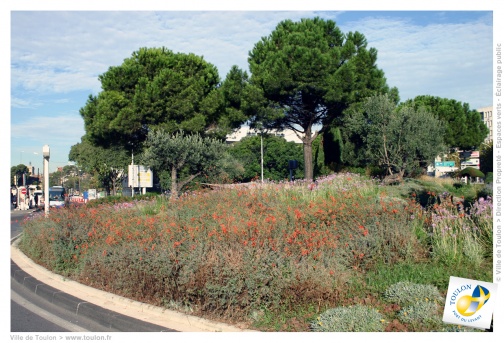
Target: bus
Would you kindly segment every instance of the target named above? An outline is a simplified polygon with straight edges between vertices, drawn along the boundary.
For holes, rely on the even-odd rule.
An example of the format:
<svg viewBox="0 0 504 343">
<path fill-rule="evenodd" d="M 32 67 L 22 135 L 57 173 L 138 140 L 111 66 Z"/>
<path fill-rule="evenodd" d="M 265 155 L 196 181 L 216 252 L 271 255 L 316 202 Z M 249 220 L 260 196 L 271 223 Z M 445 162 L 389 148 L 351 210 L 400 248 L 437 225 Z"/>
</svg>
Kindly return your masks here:
<svg viewBox="0 0 504 343">
<path fill-rule="evenodd" d="M 49 187 L 49 206 L 52 207 L 63 207 L 65 204 L 65 188 L 61 186 L 52 186 L 54 187 Z"/>
</svg>

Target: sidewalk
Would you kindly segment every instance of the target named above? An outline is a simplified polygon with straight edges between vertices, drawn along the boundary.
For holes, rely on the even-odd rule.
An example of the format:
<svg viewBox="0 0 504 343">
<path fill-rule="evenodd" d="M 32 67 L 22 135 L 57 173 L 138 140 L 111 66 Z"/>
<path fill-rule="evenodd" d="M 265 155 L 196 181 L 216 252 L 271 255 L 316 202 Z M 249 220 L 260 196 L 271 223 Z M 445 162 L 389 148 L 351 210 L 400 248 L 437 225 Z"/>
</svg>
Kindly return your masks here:
<svg viewBox="0 0 504 343">
<path fill-rule="evenodd" d="M 253 332 L 250 330 L 244 330 L 230 325 L 207 320 L 139 302 L 89 287 L 67 279 L 51 272 L 35 263 L 21 252 L 17 247 L 17 240 L 15 237 L 11 243 L 11 281 L 16 281 L 50 302 L 71 310 L 103 325 L 113 327 L 120 331 L 140 332 L 151 331 L 210 332 Z"/>
</svg>

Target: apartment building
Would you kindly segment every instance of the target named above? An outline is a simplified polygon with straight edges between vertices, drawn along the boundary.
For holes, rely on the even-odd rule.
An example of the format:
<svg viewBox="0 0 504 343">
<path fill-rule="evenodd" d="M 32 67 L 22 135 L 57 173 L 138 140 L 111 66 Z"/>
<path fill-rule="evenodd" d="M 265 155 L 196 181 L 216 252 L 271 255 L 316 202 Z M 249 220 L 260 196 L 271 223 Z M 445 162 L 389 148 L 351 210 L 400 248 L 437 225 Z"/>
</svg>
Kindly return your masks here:
<svg viewBox="0 0 504 343">
<path fill-rule="evenodd" d="M 493 110 L 493 106 L 486 106 L 488 107 L 483 107 L 476 110 L 481 114 L 481 117 L 484 123 L 485 123 L 489 130 L 489 134 L 488 135 L 485 139 L 485 143 L 487 143 L 493 140 L 493 115 L 492 117 Z"/>
<path fill-rule="evenodd" d="M 228 135 L 227 134 L 226 141 L 228 143 L 232 143 L 237 142 L 246 137 L 251 136 L 256 136 L 260 134 L 260 132 L 247 126 L 243 126 L 239 128 L 239 129 Z M 284 138 L 287 142 L 303 143 L 298 137 L 294 131 L 290 130 L 276 131 L 278 130 L 268 130 L 267 133 L 275 136 Z"/>
</svg>

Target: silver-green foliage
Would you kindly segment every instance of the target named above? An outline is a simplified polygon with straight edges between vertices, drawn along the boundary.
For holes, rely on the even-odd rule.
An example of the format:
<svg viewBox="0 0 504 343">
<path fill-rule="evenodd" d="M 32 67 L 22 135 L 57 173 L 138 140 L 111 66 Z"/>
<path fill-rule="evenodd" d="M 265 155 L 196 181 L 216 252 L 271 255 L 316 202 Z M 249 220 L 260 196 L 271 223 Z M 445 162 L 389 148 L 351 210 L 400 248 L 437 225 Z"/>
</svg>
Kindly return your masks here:
<svg viewBox="0 0 504 343">
<path fill-rule="evenodd" d="M 441 330 L 439 331 L 444 332 L 481 332 L 485 330 L 481 329 L 460 325 L 448 324 L 444 324 Z"/>
<path fill-rule="evenodd" d="M 397 315 L 399 320 L 404 323 L 413 324 L 441 325 L 441 320 L 439 313 L 440 305 L 443 301 L 443 298 L 436 287 L 432 285 L 417 284 L 409 282 L 400 282 L 390 286 L 383 294 L 386 301 L 400 305 L 402 307 Z"/>
<path fill-rule="evenodd" d="M 384 331 L 385 325 L 385 318 L 375 309 L 361 305 L 355 305 L 357 306 L 331 308 L 322 313 L 316 320 L 311 323 L 311 330 L 319 332 L 380 332 Z"/>
<path fill-rule="evenodd" d="M 401 309 L 398 314 L 398 318 L 401 322 L 405 323 L 414 324 L 441 324 L 441 319 L 438 313 L 439 305 L 435 302 L 426 300 L 424 301 L 419 301 L 411 305 L 406 306 Z"/>
<path fill-rule="evenodd" d="M 390 286 L 383 294 L 384 298 L 387 302 L 394 303 L 403 306 L 411 305 L 420 302 L 434 302 L 438 304 L 443 302 L 444 300 L 439 291 L 435 286 L 431 285 L 416 284 L 411 282 L 405 281 L 407 282 L 399 282 Z"/>
<path fill-rule="evenodd" d="M 196 134 L 185 135 L 181 130 L 173 134 L 161 129 L 149 131 L 145 145 L 146 148 L 141 159 L 143 163 L 154 168 L 155 171 L 160 172 L 167 171 L 171 173 L 171 193 L 173 197 L 176 197 L 182 186 L 191 181 L 206 170 L 218 167 L 220 161 L 223 157 L 226 151 L 226 144 L 216 139 L 206 138 Z M 182 169 L 186 174 L 184 180 L 178 181 Z"/>
<path fill-rule="evenodd" d="M 421 108 L 417 110 L 410 106 L 397 107 L 393 100 L 386 95 L 372 96 L 365 100 L 361 108 L 355 108 L 346 115 L 345 124 L 348 131 L 361 136 L 365 155 L 375 165 L 384 167 L 388 173 L 397 173 L 405 170 L 409 171 L 420 166 L 420 162 L 430 162 L 440 153 L 444 150 L 443 136 L 444 132 L 444 126 L 434 115 Z"/>
</svg>

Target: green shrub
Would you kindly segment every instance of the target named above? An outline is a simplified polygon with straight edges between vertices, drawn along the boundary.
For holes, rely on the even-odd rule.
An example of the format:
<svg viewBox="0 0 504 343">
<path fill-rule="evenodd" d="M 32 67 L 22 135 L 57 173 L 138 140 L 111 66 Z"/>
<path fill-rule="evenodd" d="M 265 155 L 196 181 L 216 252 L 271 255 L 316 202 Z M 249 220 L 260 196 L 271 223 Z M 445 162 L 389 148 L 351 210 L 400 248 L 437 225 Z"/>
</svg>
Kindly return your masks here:
<svg viewBox="0 0 504 343">
<path fill-rule="evenodd" d="M 368 178 L 348 173 L 340 173 L 319 179 L 315 182 L 268 183 L 257 186 L 187 194 L 173 202 L 161 196 L 111 197 L 90 202 L 87 206 L 73 206 L 55 210 L 46 218 L 42 212 L 23 223 L 23 237 L 20 243 L 21 250 L 36 262 L 71 279 L 153 305 L 190 309 L 195 314 L 226 320 L 247 321 L 255 313 L 264 313 L 263 323 L 270 321 L 277 330 L 285 330 L 285 326 L 306 329 L 320 308 L 334 308 L 343 304 L 344 299 L 354 299 L 381 292 L 391 284 L 404 280 L 443 287 L 451 275 L 491 281 L 491 268 L 467 268 L 468 263 L 447 265 L 439 263 L 428 254 L 439 235 L 433 235 L 433 219 L 440 226 L 476 229 L 478 242 L 491 252 L 492 234 L 491 201 L 483 200 L 466 208 L 462 217 L 440 212 L 434 217 L 434 208 L 448 206 L 434 204 L 429 211 L 415 203 L 399 199 L 404 197 L 411 200 L 412 192 L 420 193 L 427 187 L 412 181 L 400 186 L 381 187 Z M 392 285 L 386 292 L 388 300 L 406 307 L 426 298 L 439 300 L 436 290 L 418 290 L 419 285 L 404 284 L 396 290 Z M 348 321 L 331 324 L 334 331 L 380 331 L 382 320 L 373 317 L 356 324 Z M 474 256 L 480 256 L 481 252 L 473 245 L 465 245 Z M 486 264 L 492 264 L 491 255 L 483 255 Z M 286 323 L 286 312 L 294 322 Z M 323 315 L 316 323 L 325 323 Z"/>
<path fill-rule="evenodd" d="M 399 282 L 389 287 L 383 294 L 384 298 L 387 302 L 398 304 L 402 307 L 397 314 L 397 318 L 403 323 L 411 325 L 413 329 L 420 328 L 437 328 L 441 326 L 442 322 L 440 314 L 440 305 L 445 301 L 436 287 L 431 285 L 417 284 L 409 282 Z"/>
<path fill-rule="evenodd" d="M 480 332 L 485 331 L 480 329 L 479 329 L 461 325 L 445 324 L 443 324 L 442 327 L 441 332 Z"/>
<path fill-rule="evenodd" d="M 467 176 L 475 178 L 475 177 L 484 178 L 485 176 L 485 174 L 478 169 L 471 167 L 466 167 L 458 173 L 458 176 Z"/>
<path fill-rule="evenodd" d="M 97 207 L 104 204 L 114 205 L 115 204 L 125 203 L 129 202 L 142 201 L 142 200 L 146 201 L 154 199 L 160 195 L 153 193 L 148 193 L 146 194 L 138 194 L 133 197 L 124 195 L 108 196 L 92 200 L 86 203 L 87 208 L 92 208 Z"/>
<path fill-rule="evenodd" d="M 312 322 L 310 326 L 313 331 L 322 332 L 382 332 L 385 328 L 385 318 L 375 309 L 361 305 L 356 306 L 331 308 L 320 314 L 316 320 Z"/>
<path fill-rule="evenodd" d="M 413 304 L 404 307 L 400 310 L 398 314 L 398 318 L 401 322 L 405 323 L 418 325 L 422 324 L 431 325 L 439 325 L 441 322 L 441 318 L 438 312 L 439 310 L 439 305 L 435 302 L 426 300 L 428 301 L 419 301 Z"/>
<path fill-rule="evenodd" d="M 463 264 L 477 268 L 484 262 L 485 258 L 491 255 L 492 239 L 492 209 L 493 205 L 491 199 L 485 199 L 481 198 L 465 206 L 465 210 L 457 206 L 450 205 L 436 206 L 431 212 L 431 221 L 426 229 L 431 234 L 432 248 L 432 256 L 434 261 L 446 264 L 447 266 L 459 264 Z"/>
<path fill-rule="evenodd" d="M 488 172 L 485 177 L 485 183 L 488 184 L 492 184 L 493 180 L 493 174 L 492 172 Z"/>
<path fill-rule="evenodd" d="M 361 167 L 345 166 L 342 171 L 345 172 L 357 174 L 363 176 L 367 174 L 367 170 L 365 167 Z"/>
<path fill-rule="evenodd" d="M 397 304 L 402 306 L 406 306 L 414 304 L 418 302 L 427 302 L 442 303 L 444 300 L 439 291 L 435 286 L 431 285 L 416 284 L 411 282 L 405 281 L 407 282 L 399 282 L 388 287 L 383 294 L 384 299 L 388 302 Z"/>
<path fill-rule="evenodd" d="M 491 186 L 491 182 L 490 184 L 488 184 L 484 187 L 478 190 L 477 193 L 477 197 L 479 198 L 483 198 L 492 197 L 493 193 L 493 190 Z"/>
</svg>

